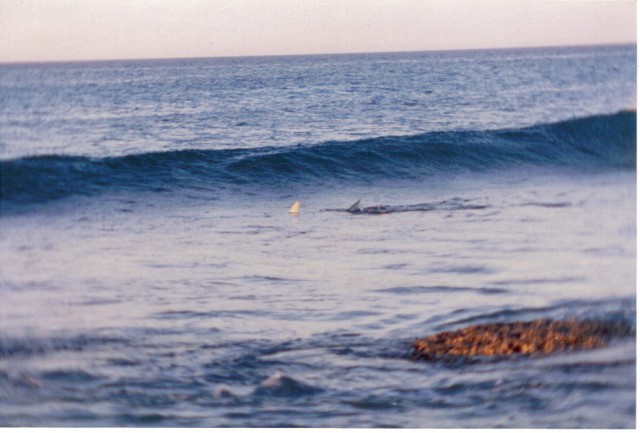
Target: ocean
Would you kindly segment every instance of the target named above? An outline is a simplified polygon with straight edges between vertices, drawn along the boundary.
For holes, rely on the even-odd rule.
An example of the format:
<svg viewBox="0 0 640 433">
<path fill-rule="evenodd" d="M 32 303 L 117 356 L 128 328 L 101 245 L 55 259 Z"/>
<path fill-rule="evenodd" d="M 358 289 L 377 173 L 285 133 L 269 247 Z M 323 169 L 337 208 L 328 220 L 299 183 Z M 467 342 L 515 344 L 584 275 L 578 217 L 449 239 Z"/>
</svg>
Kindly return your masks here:
<svg viewBox="0 0 640 433">
<path fill-rule="evenodd" d="M 0 64 L 0 426 L 139 427 L 633 428 L 636 424 L 636 338 L 619 338 L 603 349 L 561 352 L 547 356 L 479 357 L 452 362 L 429 362 L 412 357 L 412 342 L 430 334 L 482 323 L 566 318 L 613 320 L 636 326 L 636 53 L 636 46 L 617 46 L 402 53 L 24 64 Z M 356 201 L 390 210 L 382 215 L 344 212 Z M 301 202 L 299 215 L 287 212 L 295 201 Z"/>
</svg>

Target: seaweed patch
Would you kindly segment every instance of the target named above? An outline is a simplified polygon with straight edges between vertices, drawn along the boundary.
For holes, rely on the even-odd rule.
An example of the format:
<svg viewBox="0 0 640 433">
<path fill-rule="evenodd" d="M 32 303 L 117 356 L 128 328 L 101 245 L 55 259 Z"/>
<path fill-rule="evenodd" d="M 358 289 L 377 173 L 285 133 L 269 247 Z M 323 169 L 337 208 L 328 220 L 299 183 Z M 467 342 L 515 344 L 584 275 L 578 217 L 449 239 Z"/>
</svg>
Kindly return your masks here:
<svg viewBox="0 0 640 433">
<path fill-rule="evenodd" d="M 453 357 L 493 356 L 548 354 L 559 351 L 602 348 L 613 338 L 633 335 L 633 329 L 626 323 L 605 321 L 589 320 L 580 321 L 575 319 L 563 320 L 540 319 L 528 322 L 494 323 L 474 325 L 455 331 L 446 331 L 416 340 L 413 345 L 415 358 L 431 360 Z"/>
</svg>

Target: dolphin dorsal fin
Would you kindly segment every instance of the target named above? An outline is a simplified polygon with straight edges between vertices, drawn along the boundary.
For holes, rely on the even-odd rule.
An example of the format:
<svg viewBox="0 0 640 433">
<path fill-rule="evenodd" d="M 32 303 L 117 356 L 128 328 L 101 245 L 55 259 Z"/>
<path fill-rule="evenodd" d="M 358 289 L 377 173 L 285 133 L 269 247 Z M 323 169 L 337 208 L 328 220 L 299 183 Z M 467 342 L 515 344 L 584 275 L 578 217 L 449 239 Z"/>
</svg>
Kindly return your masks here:
<svg viewBox="0 0 640 433">
<path fill-rule="evenodd" d="M 296 201 L 291 207 L 289 210 L 289 213 L 294 214 L 298 214 L 300 211 L 300 201 Z"/>
<path fill-rule="evenodd" d="M 360 201 L 362 201 L 359 199 L 351 206 L 347 209 L 347 212 L 354 212 L 358 210 L 360 205 Z"/>
</svg>

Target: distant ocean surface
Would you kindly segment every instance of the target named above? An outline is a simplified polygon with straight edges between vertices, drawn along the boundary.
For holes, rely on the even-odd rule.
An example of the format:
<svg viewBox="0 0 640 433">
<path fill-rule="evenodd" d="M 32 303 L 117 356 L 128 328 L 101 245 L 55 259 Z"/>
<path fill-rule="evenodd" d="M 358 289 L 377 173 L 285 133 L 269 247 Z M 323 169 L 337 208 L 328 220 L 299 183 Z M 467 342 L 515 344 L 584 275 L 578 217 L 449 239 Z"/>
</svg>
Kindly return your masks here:
<svg viewBox="0 0 640 433">
<path fill-rule="evenodd" d="M 480 323 L 548 318 L 609 319 L 636 324 L 636 45 L 509 50 L 0 65 L 0 425 L 68 427 L 390 427 L 633 428 L 636 424 L 636 338 L 622 338 L 603 349 L 504 359 L 474 359 L 451 364 L 417 361 L 411 358 L 411 342 L 429 334 Z M 343 211 L 360 198 L 363 206 L 382 204 L 399 211 L 381 215 L 354 215 Z M 289 206 L 300 200 L 300 215 L 288 214 Z"/>
</svg>

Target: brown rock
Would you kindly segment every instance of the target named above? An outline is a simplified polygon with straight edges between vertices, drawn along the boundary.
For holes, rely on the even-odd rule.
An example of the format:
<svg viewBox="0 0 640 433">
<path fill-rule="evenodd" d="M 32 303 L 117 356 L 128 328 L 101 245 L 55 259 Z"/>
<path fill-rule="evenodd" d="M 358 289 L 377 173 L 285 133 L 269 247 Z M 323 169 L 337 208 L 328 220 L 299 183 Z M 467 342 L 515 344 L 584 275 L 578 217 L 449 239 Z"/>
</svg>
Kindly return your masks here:
<svg viewBox="0 0 640 433">
<path fill-rule="evenodd" d="M 598 321 L 558 320 L 541 319 L 528 322 L 494 323 L 469 326 L 460 330 L 443 332 L 415 341 L 413 346 L 417 358 L 432 359 L 447 357 L 495 356 L 519 354 L 547 354 L 558 351 L 581 349 L 593 349 L 603 347 L 610 338 L 631 335 L 632 331 L 629 325 L 616 322 Z"/>
</svg>

